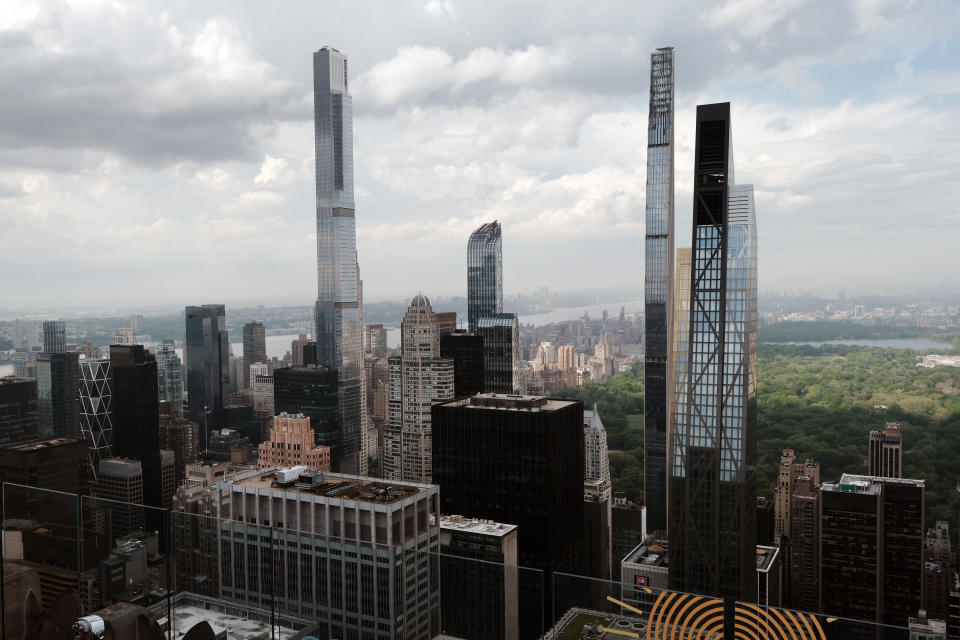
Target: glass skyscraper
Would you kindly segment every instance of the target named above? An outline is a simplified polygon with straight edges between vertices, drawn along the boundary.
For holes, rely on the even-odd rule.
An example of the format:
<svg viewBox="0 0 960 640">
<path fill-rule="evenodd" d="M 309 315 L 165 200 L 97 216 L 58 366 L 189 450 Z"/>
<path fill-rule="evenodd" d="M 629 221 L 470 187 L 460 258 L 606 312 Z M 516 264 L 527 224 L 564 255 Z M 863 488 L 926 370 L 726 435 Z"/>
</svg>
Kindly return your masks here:
<svg viewBox="0 0 960 640">
<path fill-rule="evenodd" d="M 674 69 L 672 48 L 662 48 L 651 54 L 650 92 L 647 160 L 645 264 L 645 308 L 644 312 L 645 356 L 645 489 L 648 529 L 652 531 L 667 529 L 667 491 L 666 452 L 669 410 L 672 387 L 667 382 L 669 349 L 672 342 L 671 305 L 674 243 L 673 230 L 674 225 L 673 186 L 674 181 L 673 120 Z"/>
<path fill-rule="evenodd" d="M 80 379 L 79 352 L 66 352 L 65 326 L 62 321 L 43 321 L 43 350 L 36 359 L 39 427 L 38 434 L 42 439 L 59 437 L 76 438 L 80 436 L 81 418 L 79 396 Z"/>
<path fill-rule="evenodd" d="M 511 394 L 519 389 L 517 364 L 519 359 L 519 337 L 518 316 L 513 313 L 500 313 L 479 318 L 476 332 L 483 338 L 484 362 L 484 386 L 487 393 Z"/>
<path fill-rule="evenodd" d="M 250 372 L 250 365 L 258 363 L 267 363 L 265 336 L 265 328 L 262 323 L 253 321 L 244 325 L 242 330 L 243 346 L 243 371 L 242 388 L 247 389 L 251 387 Z"/>
<path fill-rule="evenodd" d="M 186 416 L 201 426 L 201 450 L 206 450 L 209 433 L 224 426 L 224 391 L 229 388 L 229 340 L 226 328 L 224 305 L 213 304 L 200 307 L 188 306 L 185 311 L 186 325 L 186 338 L 185 351 L 187 374 L 187 401 Z"/>
<path fill-rule="evenodd" d="M 173 411 L 178 417 L 183 417 L 183 387 L 181 359 L 176 352 L 175 340 L 165 339 L 158 348 L 155 355 L 158 369 L 158 387 L 159 401 L 169 403 Z"/>
<path fill-rule="evenodd" d="M 79 396 L 81 405 L 81 434 L 88 444 L 90 465 L 92 476 L 95 480 L 98 468 L 99 460 L 112 457 L 112 453 L 111 386 L 110 360 L 106 358 L 81 358 L 79 362 L 81 373 L 81 383 Z"/>
<path fill-rule="evenodd" d="M 503 312 L 502 250 L 501 225 L 496 221 L 482 225 L 472 233 L 468 241 L 468 325 L 470 333 L 477 332 L 479 318 L 492 316 Z"/>
<path fill-rule="evenodd" d="M 352 100 L 348 88 L 348 69 L 346 56 L 335 49 L 324 47 L 313 53 L 316 181 L 318 294 L 315 309 L 315 338 L 317 345 L 317 363 L 337 372 L 340 425 L 342 432 L 342 459 L 332 461 L 333 467 L 343 472 L 365 474 L 367 467 L 364 432 L 365 428 L 364 374 L 361 329 L 362 315 L 355 229 L 355 210 L 353 186 Z"/>
<path fill-rule="evenodd" d="M 683 398 L 678 401 L 677 421 L 671 437 L 669 535 L 671 590 L 752 601 L 756 596 L 756 461 L 757 263 L 753 186 L 734 184 L 729 103 L 698 105 L 695 154 L 693 240 L 686 363 L 676 363 L 674 370 L 685 375 Z"/>
</svg>

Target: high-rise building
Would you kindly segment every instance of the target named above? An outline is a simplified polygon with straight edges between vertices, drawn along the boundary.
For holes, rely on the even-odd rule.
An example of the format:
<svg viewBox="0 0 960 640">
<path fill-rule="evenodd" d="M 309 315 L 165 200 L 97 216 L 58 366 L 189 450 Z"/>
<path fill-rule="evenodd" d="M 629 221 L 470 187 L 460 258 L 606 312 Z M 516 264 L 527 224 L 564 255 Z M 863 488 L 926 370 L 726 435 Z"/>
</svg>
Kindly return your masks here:
<svg viewBox="0 0 960 640">
<path fill-rule="evenodd" d="M 303 366 L 305 363 L 304 354 L 304 350 L 310 342 L 307 335 L 301 332 L 296 339 L 291 342 L 291 347 L 290 351 L 291 357 L 290 362 L 290 366 Z M 314 353 L 312 357 L 315 361 L 316 355 L 316 344 L 314 341 L 313 345 Z"/>
<path fill-rule="evenodd" d="M 483 340 L 479 335 L 470 333 L 465 330 L 454 330 L 440 336 L 440 357 L 452 359 L 454 364 L 454 396 L 460 397 L 484 392 L 485 381 L 484 368 L 484 355 Z"/>
<path fill-rule="evenodd" d="M 46 439 L 59 437 L 76 438 L 80 435 L 79 370 L 79 353 L 66 351 L 65 324 L 61 321 L 43 321 L 43 350 L 36 359 L 39 428 L 38 435 Z"/>
<path fill-rule="evenodd" d="M 247 365 L 266 362 L 267 360 L 265 333 L 265 329 L 263 324 L 259 322 L 251 322 L 244 325 L 242 330 L 243 344 L 243 362 Z M 250 388 L 251 383 L 249 366 L 245 366 L 243 373 L 243 389 Z"/>
<path fill-rule="evenodd" d="M 172 451 L 174 455 L 175 473 L 177 486 L 185 479 L 185 471 L 186 465 L 197 461 L 199 452 L 199 426 L 196 422 L 180 417 L 173 409 L 171 404 L 163 402 L 159 407 L 159 445 L 162 450 Z"/>
<path fill-rule="evenodd" d="M 655 534 L 649 534 L 620 561 L 620 580 L 624 601 L 647 613 L 651 611 L 659 594 L 668 588 L 668 579 L 669 557 L 666 538 Z"/>
<path fill-rule="evenodd" d="M 116 328 L 114 339 L 112 344 L 123 345 L 132 345 L 137 344 L 137 338 L 132 328 L 127 327 L 127 328 Z"/>
<path fill-rule="evenodd" d="M 538 574 L 535 585 L 524 584 L 532 575 L 521 575 L 520 618 L 521 638 L 539 637 L 552 620 L 540 620 L 540 602 L 551 602 L 554 571 L 583 574 L 585 554 L 582 545 L 584 513 L 583 492 L 583 407 L 581 402 L 540 397 L 481 394 L 434 404 L 432 408 L 433 452 L 433 480 L 443 488 L 440 494 L 440 511 L 503 522 L 509 516 L 519 528 L 519 565 L 542 570 L 543 592 Z"/>
<path fill-rule="evenodd" d="M 347 57 L 335 49 L 324 47 L 313 54 L 317 219 L 318 296 L 315 309 L 317 353 L 317 363 L 337 373 L 339 418 L 341 445 L 332 451 L 341 458 L 333 464 L 343 472 L 365 474 L 367 466 L 367 453 L 364 449 L 366 428 L 363 375 L 362 313 L 360 295 L 360 280 L 356 247 L 353 181 L 353 151 L 352 98 L 348 91 Z"/>
<path fill-rule="evenodd" d="M 37 438 L 38 431 L 37 385 L 35 380 L 22 379 L 11 377 L 1 377 L 0 382 L 0 447 Z"/>
<path fill-rule="evenodd" d="M 933 528 L 927 530 L 925 541 L 923 608 L 931 618 L 945 621 L 949 618 L 950 610 L 950 593 L 954 575 L 955 555 L 952 549 L 948 522 L 938 520 Z"/>
<path fill-rule="evenodd" d="M 331 469 L 336 470 L 343 457 L 340 453 L 343 446 L 342 433 L 339 427 L 339 418 L 338 403 L 339 397 L 336 371 L 320 366 L 280 368 L 274 371 L 273 386 L 275 416 L 283 413 L 294 414 L 302 414 L 310 419 L 310 425 L 315 433 L 316 443 L 331 448 Z"/>
<path fill-rule="evenodd" d="M 566 372 L 575 368 L 575 347 L 572 345 L 562 345 L 557 348 L 557 366 L 558 370 Z"/>
<path fill-rule="evenodd" d="M 762 496 L 758 496 L 756 500 L 756 535 L 758 542 L 758 546 L 770 546 L 774 544 L 775 537 L 774 514 L 774 502 Z"/>
<path fill-rule="evenodd" d="M 262 371 L 251 369 L 251 379 L 253 386 L 253 407 L 254 419 L 260 424 L 261 434 L 260 440 L 261 442 L 269 437 L 269 431 L 275 411 L 274 377 L 266 373 L 268 366 L 264 364 Z"/>
<path fill-rule="evenodd" d="M 869 439 L 869 475 L 883 477 L 902 478 L 902 439 L 900 425 L 893 422 L 885 423 L 884 431 L 871 431 Z"/>
<path fill-rule="evenodd" d="M 795 493 L 795 488 L 798 477 L 809 477 L 814 487 L 818 486 L 820 481 L 819 464 L 809 459 L 798 462 L 793 449 L 783 449 L 780 462 L 778 482 L 774 499 L 775 508 L 774 513 L 775 520 L 774 525 L 776 530 L 785 536 L 789 535 L 791 528 L 790 518 L 792 513 L 791 504 L 792 497 Z"/>
<path fill-rule="evenodd" d="M 200 306 L 188 306 L 185 311 L 186 323 L 186 346 L 185 351 L 187 375 L 187 403 L 185 416 L 201 425 L 201 449 L 206 450 L 208 432 L 221 426 L 225 392 L 229 386 L 229 339 L 226 327 L 224 305 L 213 304 Z"/>
<path fill-rule="evenodd" d="M 476 332 L 482 338 L 484 351 L 484 384 L 486 393 L 510 394 L 519 389 L 518 371 L 519 351 L 519 328 L 517 315 L 513 313 L 500 313 L 495 315 L 478 318 Z"/>
<path fill-rule="evenodd" d="M 686 420 L 687 404 L 687 391 L 689 360 L 689 336 L 692 251 L 689 247 L 676 248 L 675 273 L 673 299 L 674 309 L 672 317 L 673 327 L 672 340 L 673 338 L 672 354 L 668 361 L 669 376 L 673 383 L 673 392 L 671 396 L 670 421 L 668 428 L 668 449 L 672 454 L 676 445 L 675 440 L 676 425 Z"/>
<path fill-rule="evenodd" d="M 430 482 L 432 470 L 431 423 L 431 406 L 435 402 L 454 398 L 454 361 L 440 357 L 440 338 L 437 320 L 429 301 L 424 295 L 418 294 L 410 304 L 401 325 L 401 355 L 389 358 L 388 420 L 382 454 L 383 478 L 419 482 Z"/>
<path fill-rule="evenodd" d="M 756 231 L 752 185 L 734 185 L 729 103 L 698 105 L 694 181 L 693 234 L 688 351 L 687 361 L 676 366 L 686 377 L 685 399 L 671 438 L 669 534 L 671 588 L 683 592 L 750 600 L 756 597 L 756 438 L 757 278 Z"/>
<path fill-rule="evenodd" d="M 175 340 L 165 339 L 158 348 L 155 354 L 158 372 L 158 401 L 168 403 L 177 416 L 183 416 L 183 383 L 181 358 L 177 355 Z"/>
<path fill-rule="evenodd" d="M 365 325 L 365 353 L 371 354 L 377 358 L 386 358 L 388 354 L 388 348 L 387 331 L 382 324 Z"/>
<path fill-rule="evenodd" d="M 632 550 L 643 542 L 647 535 L 646 512 L 643 506 L 627 500 L 621 495 L 617 495 L 612 506 L 611 527 L 611 559 L 612 579 L 620 582 L 622 561 L 629 555 Z M 651 532 L 658 536 L 664 532 Z"/>
<path fill-rule="evenodd" d="M 819 478 L 801 476 L 794 480 L 793 495 L 790 502 L 790 526 L 785 536 L 787 554 L 784 564 L 787 573 L 785 581 L 785 606 L 802 611 L 817 611 L 819 592 L 819 554 L 820 550 L 819 531 Z"/>
<path fill-rule="evenodd" d="M 265 596 L 275 611 L 316 619 L 315 636 L 322 638 L 358 638 L 431 640 L 438 634 L 440 602 L 438 486 L 380 481 L 371 478 L 305 470 L 266 470 L 241 474 L 219 485 L 228 493 L 228 518 L 220 519 L 221 539 L 234 541 L 232 545 L 221 545 L 222 596 L 238 602 L 259 605 Z"/>
<path fill-rule="evenodd" d="M 159 413 L 157 365 L 154 356 L 141 345 L 111 345 L 110 352 L 112 379 L 112 415 L 113 435 L 112 452 L 117 456 L 138 460 L 142 467 L 143 504 L 153 507 L 162 507 L 162 484 L 159 433 Z"/>
<path fill-rule="evenodd" d="M 645 355 L 644 382 L 645 446 L 644 453 L 645 501 L 649 526 L 654 530 L 665 530 L 667 525 L 667 429 L 673 383 L 667 379 L 671 346 L 673 273 L 674 243 L 674 144 L 674 79 L 673 48 L 660 48 L 651 55 L 647 161 L 645 249 L 645 309 L 644 313 Z"/>
<path fill-rule="evenodd" d="M 303 466 L 309 469 L 320 471 L 330 471 L 330 447 L 315 444 L 315 434 L 310 425 L 310 419 L 302 414 L 292 414 L 282 413 L 274 418 L 269 440 L 259 445 L 258 468 Z"/>
<path fill-rule="evenodd" d="M 90 467 L 94 479 L 100 459 L 113 457 L 113 431 L 111 409 L 112 400 L 110 362 L 107 358 L 96 359 L 83 357 L 79 362 L 81 374 L 81 383 L 79 395 L 81 407 L 81 422 L 80 429 L 82 437 L 88 442 Z"/>
<path fill-rule="evenodd" d="M 436 312 L 436 316 L 438 325 L 438 329 L 441 336 L 449 333 L 457 329 L 457 316 L 456 312 Z"/>
<path fill-rule="evenodd" d="M 224 498 L 216 485 L 198 483 L 192 486 L 182 485 L 177 488 L 172 501 L 171 527 L 173 540 L 172 551 L 175 560 L 177 589 L 212 597 L 219 597 L 220 558 L 218 553 L 219 543 L 219 518 L 230 515 L 224 508 Z"/>
<path fill-rule="evenodd" d="M 471 333 L 477 333 L 480 318 L 495 316 L 503 312 L 502 242 L 501 235 L 501 225 L 496 221 L 482 225 L 471 234 L 468 241 L 467 252 L 468 263 L 467 274 L 468 308 L 468 328 Z"/>
<path fill-rule="evenodd" d="M 89 494 L 90 476 L 86 442 L 81 439 L 58 438 L 47 440 L 34 440 L 0 447 L 0 483 L 9 483 L 69 494 L 85 496 Z M 63 502 L 52 498 L 49 492 L 6 486 L 3 492 L 4 518 L 59 522 L 63 517 Z M 75 513 L 68 517 L 75 518 Z"/>
<path fill-rule="evenodd" d="M 611 482 L 609 467 L 609 459 L 606 432 L 595 404 L 592 410 L 584 410 L 584 422 L 583 429 L 585 452 L 585 469 L 584 482 L 605 481 L 609 486 Z"/>
<path fill-rule="evenodd" d="M 921 606 L 923 589 L 924 501 L 924 480 L 853 475 L 844 473 L 839 483 L 825 483 L 820 490 L 819 539 L 820 587 L 818 611 L 828 615 L 871 621 L 904 627 Z"/>
<path fill-rule="evenodd" d="M 389 373 L 388 360 L 384 357 L 378 357 L 369 352 L 365 357 L 365 371 L 366 397 L 369 427 L 376 432 L 376 444 L 371 446 L 371 457 L 380 460 L 388 417 Z"/>
<path fill-rule="evenodd" d="M 447 636 L 471 640 L 518 640 L 518 553 L 517 548 L 518 528 L 514 525 L 467 518 L 458 515 L 448 516 L 440 516 L 440 559 L 441 585 L 451 585 L 441 591 L 441 632 Z"/>
<path fill-rule="evenodd" d="M 107 532 L 109 540 L 115 540 L 132 532 L 142 530 L 145 525 L 143 503 L 144 499 L 143 472 L 140 461 L 121 458 L 100 459 L 98 464 L 96 485 L 97 497 L 107 509 Z M 160 471 L 158 466 L 157 473 L 158 486 Z"/>
<path fill-rule="evenodd" d="M 176 463 L 176 456 L 174 452 L 169 450 L 160 450 L 161 470 L 161 508 L 168 511 L 172 508 L 172 500 L 178 485 Z"/>
<path fill-rule="evenodd" d="M 609 580 L 611 576 L 611 549 L 612 487 L 608 480 L 585 480 L 583 497 L 584 505 L 584 521 L 583 547 L 585 554 L 584 575 L 598 579 Z"/>
</svg>

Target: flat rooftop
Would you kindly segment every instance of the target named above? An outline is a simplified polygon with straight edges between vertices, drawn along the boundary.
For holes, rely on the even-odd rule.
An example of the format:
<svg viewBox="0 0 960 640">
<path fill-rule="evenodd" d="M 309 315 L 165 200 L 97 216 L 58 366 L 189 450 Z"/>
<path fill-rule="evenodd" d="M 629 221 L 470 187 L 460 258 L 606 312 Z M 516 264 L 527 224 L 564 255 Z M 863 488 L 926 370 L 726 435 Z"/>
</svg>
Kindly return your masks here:
<svg viewBox="0 0 960 640">
<path fill-rule="evenodd" d="M 232 640 L 270 640 L 274 638 L 286 638 L 293 637 L 299 630 L 289 628 L 278 625 L 274 626 L 274 631 L 272 635 L 270 622 L 239 617 L 189 604 L 180 603 L 175 605 L 172 613 L 173 623 L 173 639 L 183 638 L 192 627 L 202 621 L 208 622 L 218 638 L 221 634 Z"/>
<path fill-rule="evenodd" d="M 10 450 L 23 451 L 32 451 L 55 447 L 67 444 L 72 444 L 78 442 L 78 439 L 60 437 L 51 439 L 36 441 L 31 441 L 18 444 L 9 445 L 2 448 Z"/>
<path fill-rule="evenodd" d="M 517 529 L 516 525 L 494 522 L 496 521 L 472 518 L 468 518 L 458 515 L 440 515 L 440 526 L 442 530 L 453 530 L 501 537 Z"/>
<path fill-rule="evenodd" d="M 294 482 L 278 482 L 278 472 L 283 469 L 272 468 L 247 474 L 224 480 L 222 484 L 268 490 L 275 490 L 382 504 L 395 502 L 427 490 L 433 486 L 400 482 L 388 482 L 363 476 L 306 470 Z"/>
<path fill-rule="evenodd" d="M 482 393 L 476 395 L 441 403 L 442 406 L 488 409 L 507 410 L 526 412 L 546 412 L 559 410 L 576 403 L 572 400 L 550 398 L 543 396 L 511 394 Z"/>
<path fill-rule="evenodd" d="M 838 483 L 824 483 L 821 488 L 826 491 L 850 493 L 865 493 L 873 495 L 878 495 L 883 485 L 895 485 L 917 487 L 925 487 L 925 481 L 921 479 L 913 479 L 882 477 L 844 473 Z"/>
<path fill-rule="evenodd" d="M 661 539 L 651 539 L 649 536 L 645 541 L 636 547 L 624 557 L 622 562 L 645 566 L 668 567 L 668 550 L 665 544 L 666 541 Z"/>
</svg>

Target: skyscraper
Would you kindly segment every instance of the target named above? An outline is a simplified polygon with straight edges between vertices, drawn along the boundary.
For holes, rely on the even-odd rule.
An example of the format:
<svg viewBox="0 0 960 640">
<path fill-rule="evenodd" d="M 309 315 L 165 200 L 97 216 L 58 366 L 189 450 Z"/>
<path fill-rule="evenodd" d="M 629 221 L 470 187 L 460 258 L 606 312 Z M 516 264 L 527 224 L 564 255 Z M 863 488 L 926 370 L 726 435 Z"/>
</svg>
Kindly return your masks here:
<svg viewBox="0 0 960 640">
<path fill-rule="evenodd" d="M 669 534 L 671 588 L 684 592 L 750 600 L 756 597 L 756 413 L 757 279 L 756 234 L 752 185 L 734 185 L 729 103 L 698 105 L 697 116 L 693 210 L 693 241 L 688 349 L 688 362 L 676 366 L 686 374 L 684 406 L 671 437 Z"/>
<path fill-rule="evenodd" d="M 81 405 L 81 435 L 88 442 L 90 467 L 94 478 L 100 459 L 112 457 L 113 430 L 111 412 L 111 383 L 110 360 L 106 358 L 84 358 L 79 361 L 81 373 L 80 401 Z"/>
<path fill-rule="evenodd" d="M 222 426 L 224 399 L 224 393 L 228 386 L 229 341 L 225 320 L 225 306 L 220 304 L 189 306 L 185 309 L 186 329 L 187 403 L 186 416 L 201 425 L 201 450 L 206 450 L 208 433 Z"/>
<path fill-rule="evenodd" d="M 244 364 L 243 373 L 243 389 L 248 389 L 251 385 L 249 365 L 256 363 L 262 363 L 267 361 L 265 334 L 265 329 L 263 324 L 259 322 L 251 322 L 244 325 L 242 330 L 243 346 L 243 360 Z M 296 354 L 292 352 L 292 357 L 296 360 Z"/>
<path fill-rule="evenodd" d="M 437 318 L 427 298 L 419 293 L 412 301 L 401 324 L 401 355 L 389 358 L 388 420 L 382 454 L 384 478 L 416 482 L 430 482 L 432 469 L 431 430 L 431 405 L 437 401 L 454 398 L 454 360 L 440 357 L 440 338 Z"/>
<path fill-rule="evenodd" d="M 175 342 L 170 339 L 165 339 L 158 349 L 155 355 L 158 369 L 158 398 L 160 402 L 167 402 L 177 416 L 183 416 L 183 383 L 181 358 L 177 355 Z"/>
<path fill-rule="evenodd" d="M 467 286 L 468 290 L 468 328 L 472 333 L 477 331 L 479 319 L 502 313 L 503 309 L 502 251 L 501 226 L 496 220 L 482 225 L 469 236 L 467 251 L 468 259 Z"/>
<path fill-rule="evenodd" d="M 66 437 L 77 438 L 80 432 L 79 376 L 79 353 L 66 351 L 65 326 L 62 321 L 43 321 L 43 350 L 36 359 L 39 427 L 39 437 L 44 438 Z"/>
<path fill-rule="evenodd" d="M 20 379 L 12 377 L 0 377 L 0 445 L 8 445 L 36 438 L 38 425 L 37 410 L 37 385 L 35 380 Z"/>
<path fill-rule="evenodd" d="M 111 345 L 110 352 L 112 379 L 112 405 L 113 441 L 112 451 L 114 455 L 139 460 L 142 466 L 144 504 L 155 507 L 162 507 L 161 461 L 159 429 L 159 413 L 157 365 L 154 356 L 141 345 Z"/>
<path fill-rule="evenodd" d="M 873 476 L 902 478 L 902 438 L 899 423 L 886 423 L 883 431 L 871 431 L 869 439 L 869 474 Z"/>
<path fill-rule="evenodd" d="M 665 530 L 667 523 L 667 489 L 666 452 L 669 399 L 672 389 L 667 380 L 669 350 L 672 345 L 671 298 L 673 284 L 674 224 L 673 191 L 674 176 L 673 129 L 674 110 L 673 103 L 674 83 L 673 48 L 660 48 L 651 55 L 646 198 L 645 279 L 645 382 L 645 460 L 645 495 L 648 523 L 652 530 Z"/>
<path fill-rule="evenodd" d="M 361 324 L 362 320 L 359 271 L 356 247 L 353 178 L 352 101 L 348 88 L 347 57 L 335 49 L 324 47 L 313 54 L 316 180 L 318 294 L 315 308 L 317 363 L 337 372 L 341 438 L 340 461 L 333 465 L 346 473 L 366 474 L 367 454 L 364 446 L 365 418 Z"/>
<path fill-rule="evenodd" d="M 479 318 L 476 330 L 483 340 L 484 358 L 484 390 L 489 393 L 512 393 L 519 388 L 517 365 L 519 358 L 519 328 L 516 313 L 499 313 L 494 315 Z"/>
<path fill-rule="evenodd" d="M 482 338 L 478 335 L 469 333 L 465 330 L 455 330 L 440 336 L 440 357 L 454 359 L 454 380 L 455 388 L 454 395 L 457 397 L 484 392 L 484 351 Z"/>
<path fill-rule="evenodd" d="M 316 443 L 331 448 L 331 469 L 338 472 L 338 466 L 342 460 L 342 432 L 339 427 L 337 371 L 313 365 L 307 367 L 295 367 L 276 369 L 272 378 L 272 405 L 275 416 L 283 413 L 294 414 L 302 414 L 310 419 L 310 425 L 315 433 Z M 268 433 L 264 439 L 270 438 Z"/>
</svg>

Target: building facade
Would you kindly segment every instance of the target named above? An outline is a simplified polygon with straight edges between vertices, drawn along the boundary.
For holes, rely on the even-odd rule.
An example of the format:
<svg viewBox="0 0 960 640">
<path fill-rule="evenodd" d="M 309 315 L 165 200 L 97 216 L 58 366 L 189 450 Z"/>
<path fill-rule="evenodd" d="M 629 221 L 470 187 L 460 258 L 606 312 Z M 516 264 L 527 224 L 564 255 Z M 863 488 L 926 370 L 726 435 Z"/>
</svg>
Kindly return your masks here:
<svg viewBox="0 0 960 640">
<path fill-rule="evenodd" d="M 734 185 L 729 103 L 698 106 L 695 160 L 693 239 L 688 350 L 684 405 L 671 439 L 669 537 L 671 553 L 670 588 L 684 592 L 749 600 L 756 596 L 756 438 L 757 276 L 756 231 L 752 185 Z"/>
<path fill-rule="evenodd" d="M 820 567 L 819 562 L 820 545 L 819 508 L 819 479 L 808 476 L 802 476 L 794 480 L 794 491 L 790 504 L 791 513 L 789 529 L 785 538 L 784 550 L 786 554 L 784 568 L 786 574 L 784 582 L 785 586 L 784 603 L 788 607 L 803 611 L 817 611 L 819 606 Z"/>
<path fill-rule="evenodd" d="M 454 398 L 454 361 L 440 357 L 440 340 L 438 323 L 429 301 L 424 295 L 418 294 L 410 304 L 401 325 L 401 355 L 389 358 L 388 421 L 383 443 L 382 460 L 384 478 L 417 482 L 429 482 L 432 474 L 431 406 L 435 402 Z"/>
<path fill-rule="evenodd" d="M 4 446 L 37 438 L 38 430 L 37 385 L 35 380 L 24 379 L 11 377 L 2 377 L 0 381 L 0 446 Z"/>
<path fill-rule="evenodd" d="M 107 515 L 107 530 L 108 540 L 112 542 L 118 538 L 139 530 L 143 530 L 145 526 L 144 509 L 143 505 L 144 499 L 143 471 L 140 461 L 121 458 L 100 459 L 98 464 L 96 486 L 97 498 L 106 509 Z M 160 469 L 157 473 L 159 481 Z"/>
<path fill-rule="evenodd" d="M 273 470 L 240 474 L 220 486 L 227 492 L 229 518 L 220 519 L 220 580 L 222 597 L 253 606 L 268 605 L 281 612 L 315 619 L 320 627 L 314 635 L 323 638 L 358 638 L 432 640 L 439 631 L 440 594 L 438 553 L 440 535 L 437 486 L 393 482 L 386 483 L 365 477 L 305 470 L 289 478 Z"/>
<path fill-rule="evenodd" d="M 284 413 L 293 414 L 301 414 L 310 419 L 310 425 L 315 434 L 315 443 L 331 448 L 331 469 L 337 472 L 342 457 L 341 453 L 343 445 L 342 432 L 339 427 L 339 393 L 336 371 L 321 366 L 286 367 L 274 371 L 273 384 L 275 415 Z"/>
<path fill-rule="evenodd" d="M 584 410 L 584 422 L 583 431 L 584 435 L 585 465 L 584 482 L 590 482 L 605 481 L 609 486 L 611 482 L 609 467 L 609 457 L 606 432 L 595 404 L 592 410 Z"/>
<path fill-rule="evenodd" d="M 671 348 L 674 239 L 673 231 L 674 223 L 673 191 L 674 179 L 673 119 L 674 69 L 672 48 L 661 48 L 651 55 L 647 161 L 645 246 L 644 373 L 645 403 L 644 458 L 645 500 L 649 525 L 653 530 L 665 530 L 667 525 L 667 434 L 673 384 L 668 379 L 668 362 Z"/>
<path fill-rule="evenodd" d="M 200 306 L 189 306 L 185 308 L 186 336 L 185 352 L 187 376 L 187 403 L 185 415 L 201 425 L 201 449 L 206 450 L 207 438 L 210 431 L 221 426 L 225 392 L 229 387 L 229 338 L 226 326 L 224 305 L 212 304 Z"/>
<path fill-rule="evenodd" d="M 519 353 L 519 326 L 516 314 L 510 313 L 501 313 L 491 316 L 485 316 L 478 319 L 476 331 L 483 341 L 484 357 L 484 384 L 486 393 L 510 394 L 519 389 L 518 369 Z"/>
<path fill-rule="evenodd" d="M 501 225 L 496 221 L 482 225 L 471 234 L 468 241 L 467 254 L 468 328 L 471 333 L 477 333 L 480 319 L 503 313 L 502 241 L 501 234 Z"/>
<path fill-rule="evenodd" d="M 871 431 L 869 439 L 869 475 L 883 477 L 902 478 L 902 437 L 899 423 L 886 423 L 884 430 L 880 431 Z"/>
<path fill-rule="evenodd" d="M 339 422 L 342 435 L 340 446 L 333 453 L 341 457 L 334 465 L 345 472 L 365 474 L 368 454 L 364 449 L 366 428 L 363 375 L 362 312 L 360 294 L 360 280 L 356 247 L 353 163 L 352 97 L 349 92 L 346 56 L 335 49 L 324 47 L 313 54 L 316 175 L 318 296 L 315 308 L 315 339 L 317 343 L 317 363 L 337 373 Z"/>
<path fill-rule="evenodd" d="M 109 358 L 82 358 L 79 362 L 81 374 L 80 378 L 81 382 L 79 396 L 81 407 L 81 419 L 80 430 L 82 436 L 88 443 L 91 472 L 95 475 L 99 459 L 112 457 L 113 431 L 111 409 L 112 396 L 110 362 Z"/>
<path fill-rule="evenodd" d="M 158 401 L 168 403 L 174 413 L 179 416 L 183 416 L 183 371 L 181 359 L 177 354 L 175 340 L 165 339 L 157 349 L 155 356 L 157 362 L 158 376 Z"/>
<path fill-rule="evenodd" d="M 309 469 L 320 471 L 330 471 L 330 447 L 315 444 L 315 434 L 310 425 L 310 419 L 302 414 L 292 414 L 282 413 L 274 418 L 269 440 L 259 445 L 258 468 L 303 466 Z"/>
<path fill-rule="evenodd" d="M 43 350 L 36 359 L 36 369 L 38 400 L 39 436 L 46 439 L 59 437 L 74 438 L 78 437 L 80 432 L 80 404 L 78 395 L 80 383 L 79 356 L 78 352 L 66 352 L 65 324 L 61 321 L 43 321 Z"/>
<path fill-rule="evenodd" d="M 455 330 L 440 336 L 440 357 L 452 359 L 454 364 L 454 396 L 459 397 L 483 393 L 485 388 L 483 339 L 477 334 L 469 333 L 465 330 Z"/>
<path fill-rule="evenodd" d="M 168 403 L 161 403 L 159 407 L 159 445 L 162 450 L 168 450 L 173 452 L 174 458 L 176 485 L 178 486 L 185 480 L 186 466 L 197 461 L 199 453 L 199 425 L 195 422 L 179 416 Z"/>
<path fill-rule="evenodd" d="M 267 361 L 265 330 L 263 323 L 253 321 L 244 325 L 242 330 L 243 344 L 243 362 L 248 366 L 244 366 L 243 389 L 250 388 L 251 384 L 249 364 L 262 363 Z M 292 357 L 296 358 L 295 352 L 291 352 Z"/>
<path fill-rule="evenodd" d="M 793 449 L 783 449 L 780 463 L 777 486 L 774 498 L 774 509 L 775 529 L 786 537 L 791 530 L 791 500 L 796 491 L 797 478 L 808 477 L 815 488 L 820 483 L 819 463 L 809 459 L 798 462 Z"/>
<path fill-rule="evenodd" d="M 86 442 L 81 439 L 58 438 L 46 440 L 36 440 L 8 445 L 0 447 L 0 483 L 8 483 L 46 490 L 84 496 L 89 495 L 90 475 Z M 36 520 L 42 522 L 60 522 L 63 517 L 63 502 L 45 491 L 6 486 L 3 491 L 4 518 Z M 76 507 L 71 495 L 69 501 L 72 512 L 67 518 L 74 520 Z"/>
</svg>

